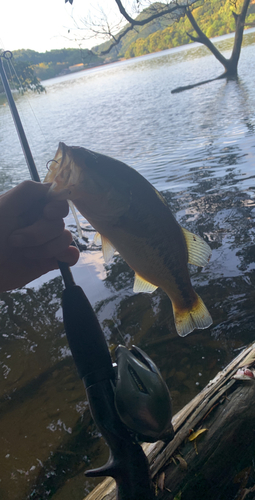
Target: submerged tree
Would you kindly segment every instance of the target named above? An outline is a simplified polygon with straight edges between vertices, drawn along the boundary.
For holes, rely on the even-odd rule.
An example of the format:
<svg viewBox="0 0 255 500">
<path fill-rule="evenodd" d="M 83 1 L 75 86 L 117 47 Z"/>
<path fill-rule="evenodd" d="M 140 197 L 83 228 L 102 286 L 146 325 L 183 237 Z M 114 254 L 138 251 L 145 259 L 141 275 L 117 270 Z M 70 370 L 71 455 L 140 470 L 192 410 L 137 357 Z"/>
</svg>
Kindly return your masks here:
<svg viewBox="0 0 255 500">
<path fill-rule="evenodd" d="M 237 75 L 237 68 L 240 55 L 244 28 L 245 24 L 245 20 L 250 2 L 250 0 L 244 0 L 240 13 L 238 14 L 232 11 L 235 21 L 236 26 L 234 43 L 232 53 L 230 58 L 226 59 L 218 50 L 215 46 L 210 40 L 202 31 L 199 27 L 193 15 L 189 8 L 186 9 L 186 14 L 192 26 L 196 32 L 198 36 L 196 37 L 189 35 L 192 41 L 198 42 L 205 45 L 213 54 L 219 61 L 223 65 L 225 70 L 222 76 L 225 77 L 231 77 Z"/>
<path fill-rule="evenodd" d="M 237 76 L 237 69 L 240 56 L 246 17 L 250 0 L 244 0 L 239 13 L 232 11 L 235 22 L 235 35 L 232 53 L 229 59 L 225 58 L 221 52 L 216 47 L 201 29 L 198 25 L 192 11 L 197 5 L 197 1 L 201 6 L 201 1 L 197 0 L 188 1 L 182 0 L 167 1 L 164 3 L 152 3 L 146 9 L 142 11 L 143 16 L 136 17 L 128 13 L 127 8 L 125 8 L 122 0 L 114 0 L 123 21 L 124 20 L 128 22 L 122 30 L 115 34 L 107 18 L 105 20 L 105 26 L 102 24 L 100 28 L 90 19 L 86 26 L 96 34 L 103 33 L 108 36 L 111 42 L 106 49 L 101 51 L 102 55 L 110 52 L 122 39 L 129 31 L 136 29 L 160 18 L 165 20 L 168 26 L 179 20 L 182 17 L 187 16 L 195 33 L 196 31 L 197 37 L 187 32 L 187 34 L 192 41 L 200 43 L 206 46 L 224 67 L 224 72 L 216 78 L 232 78 Z M 140 11 L 143 6 L 141 0 L 136 0 L 136 6 Z M 193 87 L 193 85 L 186 87 L 180 87 L 172 92 L 184 90 Z M 194 85 L 205 83 L 213 80 L 207 80 Z M 233 8 L 236 8 L 236 1 L 233 0 Z M 65 0 L 65 2 L 73 3 L 73 0 Z"/>
</svg>

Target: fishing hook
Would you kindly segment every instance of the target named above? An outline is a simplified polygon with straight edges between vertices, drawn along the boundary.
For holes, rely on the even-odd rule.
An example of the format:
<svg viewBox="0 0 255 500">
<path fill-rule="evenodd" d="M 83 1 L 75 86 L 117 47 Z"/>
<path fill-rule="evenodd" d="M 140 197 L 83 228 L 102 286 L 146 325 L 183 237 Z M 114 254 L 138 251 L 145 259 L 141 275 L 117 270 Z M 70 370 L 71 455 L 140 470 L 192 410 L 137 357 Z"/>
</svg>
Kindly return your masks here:
<svg viewBox="0 0 255 500">
<path fill-rule="evenodd" d="M 59 162 L 57 160 L 53 159 L 51 160 L 50 160 L 46 163 L 46 167 L 49 172 L 49 165 L 48 167 L 49 163 L 50 163 L 54 162 L 58 164 Z"/>
</svg>

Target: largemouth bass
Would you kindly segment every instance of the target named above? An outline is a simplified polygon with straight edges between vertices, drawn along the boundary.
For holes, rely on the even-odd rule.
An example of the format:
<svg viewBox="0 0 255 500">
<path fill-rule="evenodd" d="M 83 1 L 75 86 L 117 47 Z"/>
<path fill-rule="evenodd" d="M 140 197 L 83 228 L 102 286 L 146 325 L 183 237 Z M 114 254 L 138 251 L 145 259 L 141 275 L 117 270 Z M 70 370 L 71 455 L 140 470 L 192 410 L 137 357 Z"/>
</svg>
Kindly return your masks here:
<svg viewBox="0 0 255 500">
<path fill-rule="evenodd" d="M 55 157 L 50 166 L 44 182 L 53 182 L 50 190 L 52 195 L 71 200 L 77 209 L 97 231 L 96 240 L 101 236 L 102 248 L 105 260 L 109 261 L 116 249 L 131 268 L 135 271 L 134 292 L 152 292 L 159 286 L 168 294 L 172 304 L 176 329 L 179 335 L 184 336 L 196 329 L 204 329 L 211 325 L 212 319 L 202 300 L 192 288 L 188 271 L 187 262 L 203 267 L 207 264 L 211 254 L 211 249 L 203 239 L 182 228 L 177 222 L 161 194 L 141 175 L 134 169 L 117 160 L 80 147 L 70 147 L 60 143 Z"/>
</svg>

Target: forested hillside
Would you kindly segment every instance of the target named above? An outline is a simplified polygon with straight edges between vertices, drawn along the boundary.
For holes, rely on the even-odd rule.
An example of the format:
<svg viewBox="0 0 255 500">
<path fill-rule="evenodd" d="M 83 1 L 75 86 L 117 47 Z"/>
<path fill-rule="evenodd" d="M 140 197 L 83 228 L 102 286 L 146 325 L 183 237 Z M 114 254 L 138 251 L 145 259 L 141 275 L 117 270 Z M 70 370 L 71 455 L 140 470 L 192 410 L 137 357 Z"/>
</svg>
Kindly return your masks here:
<svg viewBox="0 0 255 500">
<path fill-rule="evenodd" d="M 236 0 L 236 3 L 231 0 L 211 0 L 204 3 L 192 11 L 193 15 L 203 32 L 210 38 L 230 33 L 235 31 L 235 22 L 232 10 L 239 13 L 243 0 Z M 196 34 L 193 30 L 186 16 L 177 23 L 162 30 L 157 31 L 146 38 L 140 37 L 130 45 L 123 55 L 127 58 L 138 56 L 178 46 L 192 42 L 186 32 L 196 36 Z M 252 0 L 246 20 L 247 23 L 255 22 L 255 0 Z"/>
<path fill-rule="evenodd" d="M 42 80 L 54 77 L 58 75 L 70 72 L 69 68 L 75 65 L 84 65 L 79 68 L 82 69 L 90 67 L 103 64 L 104 59 L 91 51 L 86 49 L 75 49 L 72 48 L 68 49 L 52 50 L 44 53 L 40 53 L 33 50 L 25 50 L 25 49 L 13 51 L 14 58 L 17 63 L 24 62 L 30 65 L 32 65 L 36 76 Z"/>
<path fill-rule="evenodd" d="M 135 42 L 139 38 L 146 38 L 150 35 L 169 26 L 171 16 L 164 16 L 158 18 L 143 26 L 137 26 L 132 30 L 128 32 L 112 50 L 106 57 L 108 58 L 114 55 L 120 57 L 124 57 L 125 52 L 129 49 L 130 45 Z M 155 8 L 159 3 L 157 2 L 152 4 L 153 8 L 148 7 L 141 12 L 136 18 L 138 20 L 142 20 L 155 12 Z M 112 42 L 108 41 L 93 48 L 93 51 L 99 54 L 102 50 L 103 51 L 107 50 L 110 46 Z M 126 29 L 124 27 L 119 33 Z"/>
<path fill-rule="evenodd" d="M 113 48 L 107 56 L 100 56 L 101 51 L 107 49 L 111 42 L 106 42 L 93 48 L 92 51 L 85 49 L 71 49 L 53 50 L 42 53 L 31 50 L 19 50 L 12 52 L 17 63 L 23 62 L 31 66 L 34 70 L 35 74 L 39 79 L 43 80 L 73 71 L 100 65 L 123 58 L 129 58 L 154 52 L 170 48 L 189 43 L 191 41 L 186 32 L 196 35 L 191 26 L 186 16 L 169 27 L 170 21 L 167 16 L 157 19 L 144 26 L 139 26 L 134 30 L 129 31 L 123 38 L 117 46 Z M 239 13 L 243 0 L 212 0 L 204 2 L 193 10 L 193 14 L 200 27 L 209 38 L 229 33 L 235 31 L 235 22 L 232 14 L 232 10 Z M 247 23 L 255 23 L 255 0 L 251 0 L 251 2 L 246 20 Z M 138 17 L 142 19 L 145 15 L 143 11 Z"/>
</svg>

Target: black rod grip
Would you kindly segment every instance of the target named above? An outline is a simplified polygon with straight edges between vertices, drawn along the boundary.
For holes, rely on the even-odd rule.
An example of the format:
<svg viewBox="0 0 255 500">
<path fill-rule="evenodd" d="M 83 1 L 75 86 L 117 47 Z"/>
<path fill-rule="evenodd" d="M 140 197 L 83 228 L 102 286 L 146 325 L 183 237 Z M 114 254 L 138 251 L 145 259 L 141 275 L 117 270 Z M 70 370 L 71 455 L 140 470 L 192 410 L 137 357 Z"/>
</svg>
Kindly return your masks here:
<svg viewBox="0 0 255 500">
<path fill-rule="evenodd" d="M 87 393 L 91 413 L 98 428 L 100 430 L 110 449 L 110 456 L 107 464 L 97 469 L 86 471 L 87 477 L 94 477 L 111 476 L 115 479 L 117 486 L 117 500 L 156 500 L 154 495 L 152 483 L 150 476 L 149 466 L 147 458 L 141 446 L 132 437 L 120 419 L 115 408 L 113 387 L 110 381 L 105 380 L 88 388 Z"/>
<path fill-rule="evenodd" d="M 75 285 L 67 288 L 63 291 L 62 300 L 63 314 L 64 324 L 68 341 L 79 375 L 84 381 L 86 387 L 106 379 L 114 379 L 114 374 L 111 359 L 103 333 L 96 316 L 89 301 L 80 286 Z"/>
</svg>

